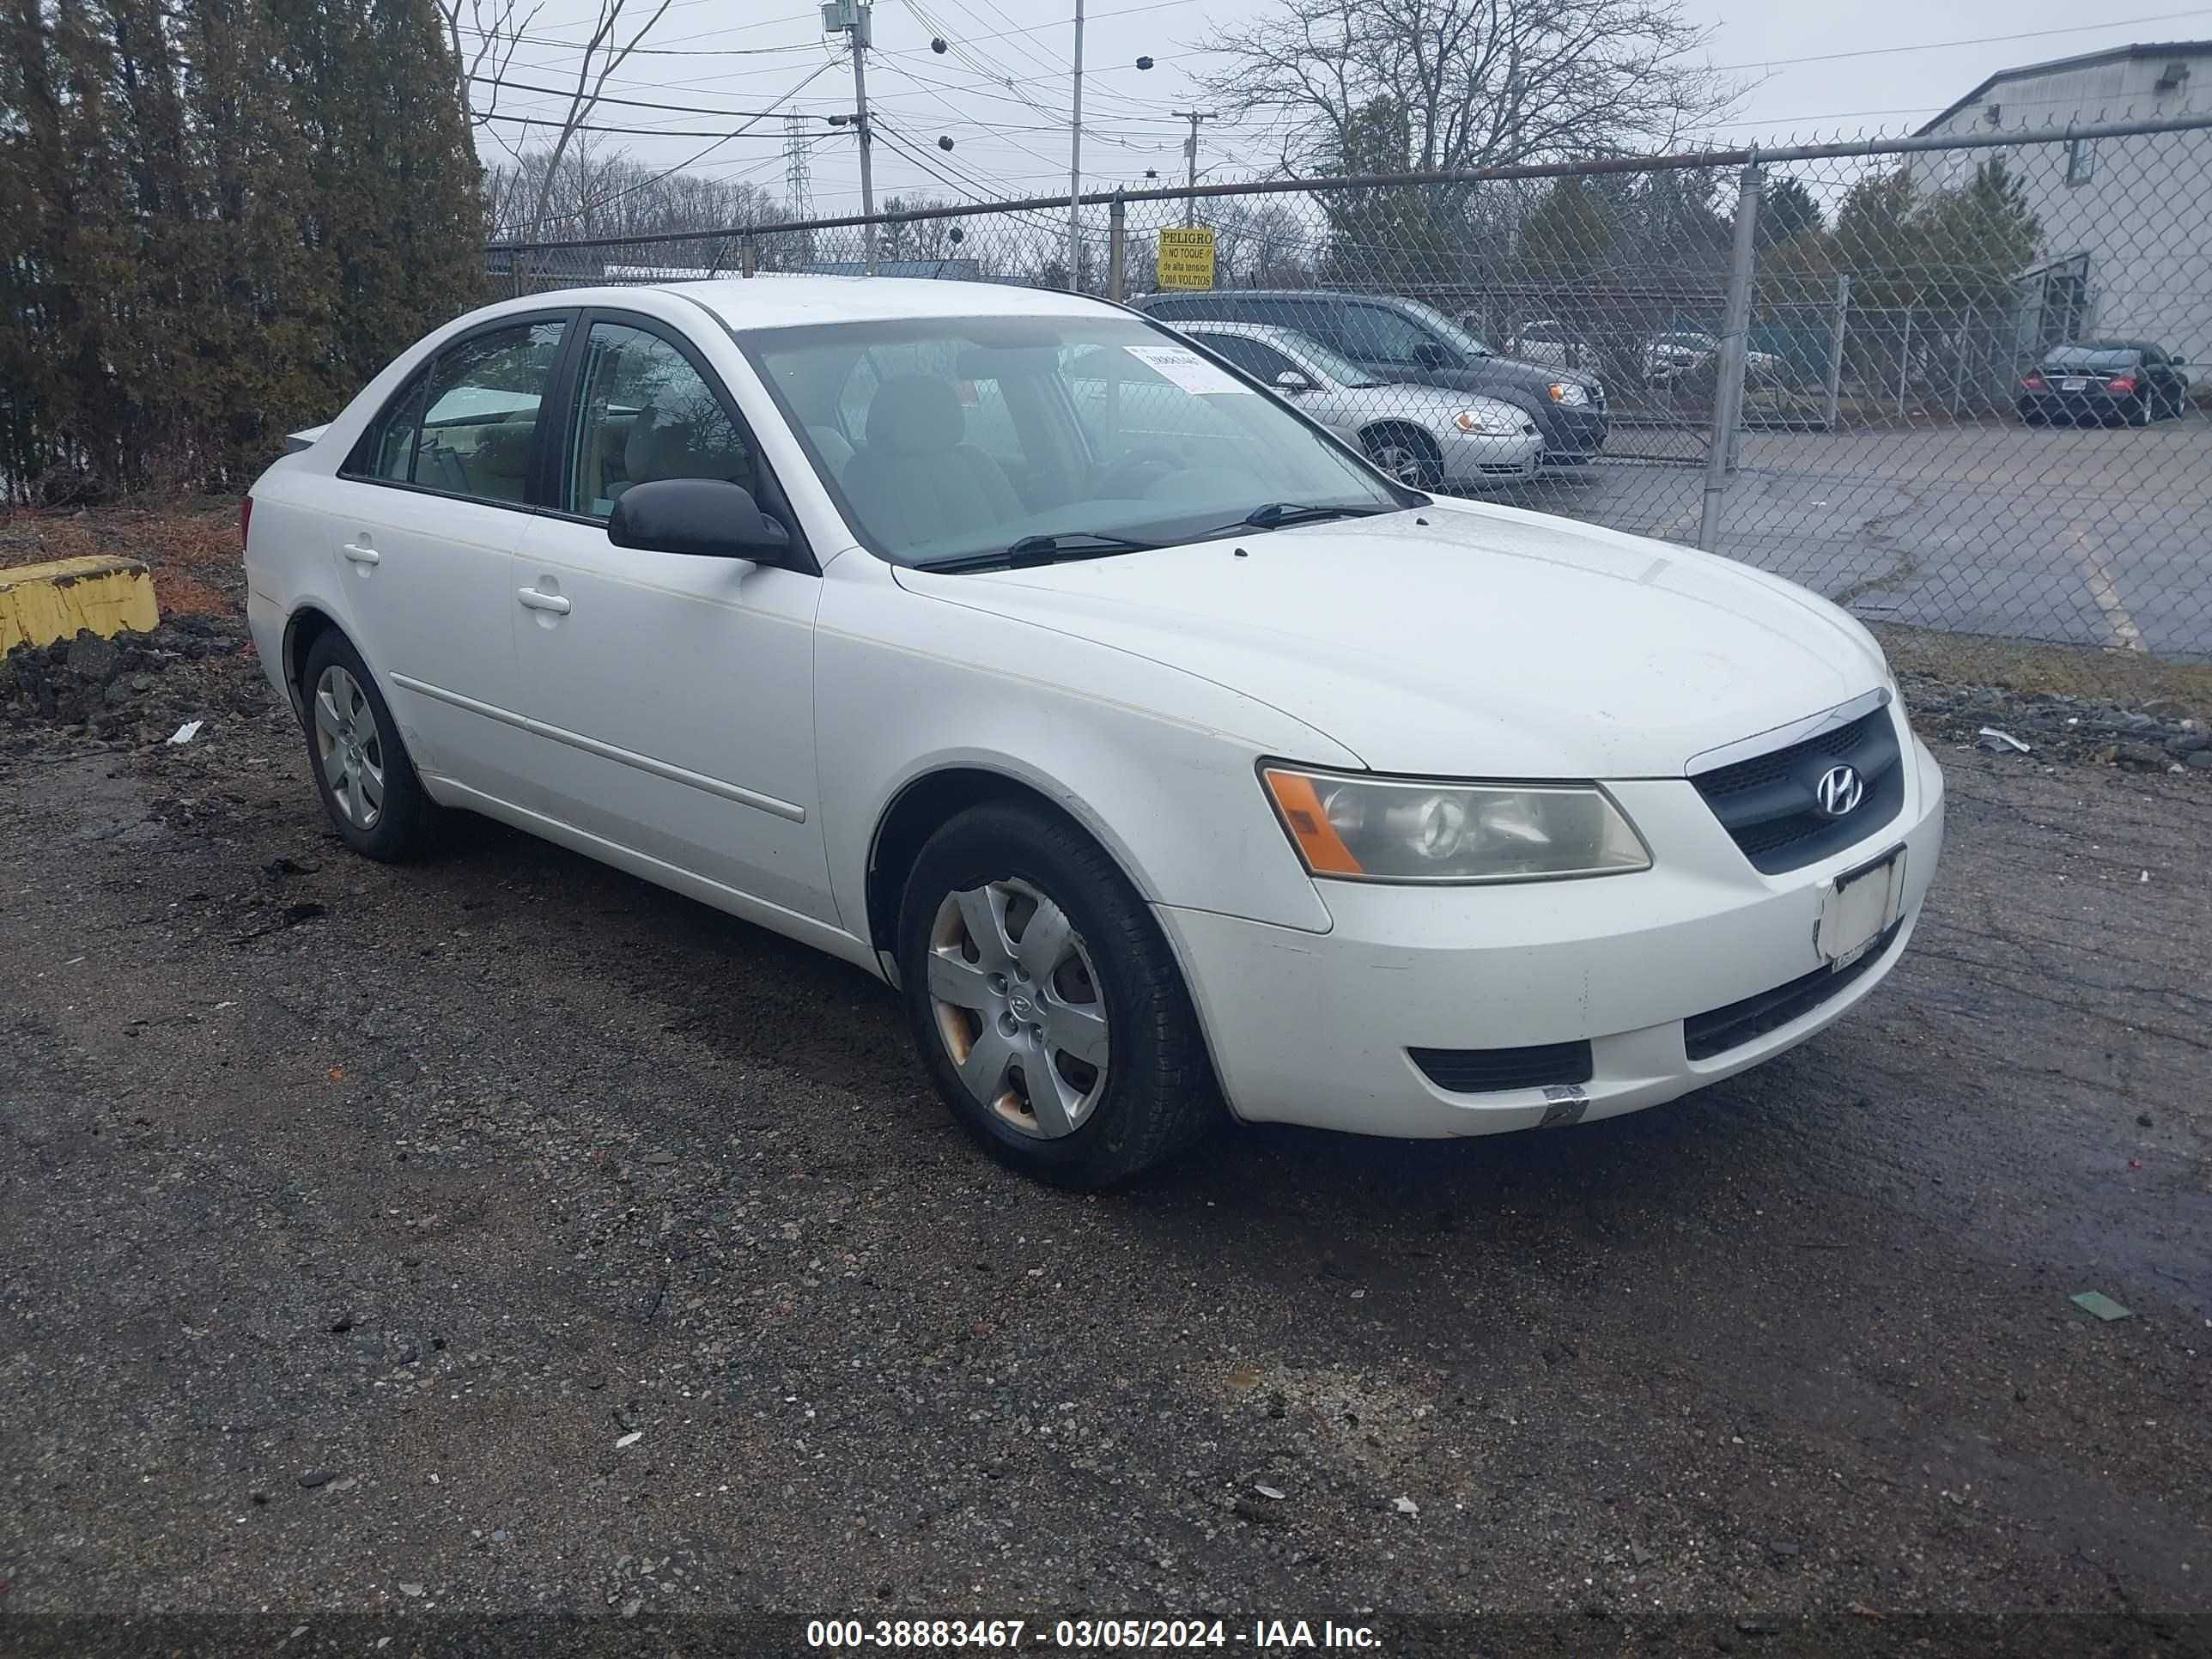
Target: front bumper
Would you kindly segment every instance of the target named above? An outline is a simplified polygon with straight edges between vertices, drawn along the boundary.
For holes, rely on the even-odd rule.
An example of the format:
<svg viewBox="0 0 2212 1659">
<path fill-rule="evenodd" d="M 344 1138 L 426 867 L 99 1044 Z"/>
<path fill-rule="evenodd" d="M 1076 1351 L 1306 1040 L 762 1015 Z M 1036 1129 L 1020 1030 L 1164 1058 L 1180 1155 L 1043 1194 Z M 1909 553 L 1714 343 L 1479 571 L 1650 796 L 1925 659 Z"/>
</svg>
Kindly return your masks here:
<svg viewBox="0 0 2212 1659">
<path fill-rule="evenodd" d="M 1655 867 L 1629 876 L 1488 886 L 1426 888 L 1319 882 L 1334 927 L 1321 935 L 1196 910 L 1157 908 L 1187 971 L 1225 1095 L 1238 1117 L 1384 1135 L 1428 1138 L 1484 1134 L 1606 1117 L 1660 1103 L 1741 1071 L 1804 1041 L 1862 1000 L 1894 965 L 1916 926 L 1944 840 L 1943 780 L 1926 747 L 1913 740 L 1905 804 L 1886 827 L 1850 848 L 1803 868 L 1770 877 L 1755 872 L 1686 779 L 1645 780 L 1607 785 L 1654 848 Z M 1905 878 L 1895 935 L 1867 967 L 1790 1020 L 1704 1059 L 1691 1059 L 1683 1022 L 1781 988 L 1825 966 L 1814 939 L 1825 890 L 1836 877 L 1900 844 L 1905 848 Z M 1461 1094 L 1437 1085 L 1408 1051 L 1516 1048 L 1586 1041 L 1591 1045 L 1590 1076 L 1568 1093 L 1534 1086 Z"/>
<path fill-rule="evenodd" d="M 1605 404 L 1567 405 L 1546 402 L 1540 404 L 1533 413 L 1542 439 L 1542 462 L 1550 465 L 1583 465 L 1601 450 L 1609 433 L 1609 419 Z"/>
<path fill-rule="evenodd" d="M 1539 434 L 1516 434 L 1501 436 L 1465 434 L 1455 430 L 1438 438 L 1444 479 L 1447 486 L 1472 486 L 1533 477 L 1537 471 L 1543 443 Z"/>
</svg>

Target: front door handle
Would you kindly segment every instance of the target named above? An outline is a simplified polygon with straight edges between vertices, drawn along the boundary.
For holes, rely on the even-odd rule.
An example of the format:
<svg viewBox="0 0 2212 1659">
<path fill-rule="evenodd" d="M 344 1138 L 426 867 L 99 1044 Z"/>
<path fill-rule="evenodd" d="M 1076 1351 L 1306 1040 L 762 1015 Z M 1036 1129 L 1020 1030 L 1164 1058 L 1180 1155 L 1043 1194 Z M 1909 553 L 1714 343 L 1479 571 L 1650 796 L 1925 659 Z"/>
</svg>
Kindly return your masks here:
<svg viewBox="0 0 2212 1659">
<path fill-rule="evenodd" d="M 525 587 L 518 590 L 518 598 L 526 607 L 561 615 L 568 615 L 572 608 L 568 599 L 560 594 L 544 592 L 534 587 Z"/>
<path fill-rule="evenodd" d="M 362 566 L 374 566 L 380 562 L 380 555 L 371 546 L 349 543 L 343 544 L 342 551 L 349 561 Z"/>
</svg>

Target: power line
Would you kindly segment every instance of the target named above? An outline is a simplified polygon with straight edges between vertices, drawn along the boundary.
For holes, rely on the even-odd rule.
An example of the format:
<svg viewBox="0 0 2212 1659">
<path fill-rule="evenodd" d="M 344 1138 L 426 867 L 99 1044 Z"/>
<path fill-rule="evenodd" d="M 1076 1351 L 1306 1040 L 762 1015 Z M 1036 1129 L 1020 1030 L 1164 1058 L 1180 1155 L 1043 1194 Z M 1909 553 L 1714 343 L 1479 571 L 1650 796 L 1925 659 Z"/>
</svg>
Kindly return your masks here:
<svg viewBox="0 0 2212 1659">
<path fill-rule="evenodd" d="M 765 110 L 745 110 L 600 95 L 590 99 L 591 102 L 686 113 L 758 118 L 778 112 L 777 105 Z M 539 86 L 491 76 L 471 74 L 465 77 L 471 81 L 494 85 L 504 90 L 544 94 L 567 99 L 577 96 L 574 89 Z"/>
<path fill-rule="evenodd" d="M 714 138 L 723 143 L 738 137 L 781 138 L 781 134 L 722 133 L 694 130 L 629 126 L 568 121 L 560 117 L 516 115 L 494 112 L 477 118 L 481 120 L 600 134 L 640 137 L 688 138 Z"/>
<path fill-rule="evenodd" d="M 1917 45 L 1849 50 L 1837 52 L 1711 66 L 1720 71 L 1775 68 L 1869 57 L 2002 43 L 2104 29 L 2127 27 L 2146 23 L 2167 21 L 2204 15 L 2212 9 L 2197 9 L 2191 10 L 2118 19 L 2088 24 L 2006 34 L 1989 35 Z"/>
</svg>

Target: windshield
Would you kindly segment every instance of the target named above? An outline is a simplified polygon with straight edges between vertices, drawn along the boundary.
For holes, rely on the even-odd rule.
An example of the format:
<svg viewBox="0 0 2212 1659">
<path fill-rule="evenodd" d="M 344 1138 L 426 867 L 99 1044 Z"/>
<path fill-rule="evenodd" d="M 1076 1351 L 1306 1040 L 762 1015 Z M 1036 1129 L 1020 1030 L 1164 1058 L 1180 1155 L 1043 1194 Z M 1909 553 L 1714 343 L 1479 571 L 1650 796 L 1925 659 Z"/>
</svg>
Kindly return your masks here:
<svg viewBox="0 0 2212 1659">
<path fill-rule="evenodd" d="M 1425 498 L 1394 486 L 1285 407 L 1152 324 L 1131 314 L 891 319 L 734 332 L 862 544 L 896 564 L 932 565 L 1004 552 L 1036 537 L 1121 542 L 1113 551 L 1196 539 L 1273 502 L 1370 514 L 1414 504 Z"/>
<path fill-rule="evenodd" d="M 2111 372 L 2135 367 L 2136 354 L 2130 349 L 2091 347 L 2060 347 L 2048 352 L 2043 362 L 2044 368 L 2066 371 Z"/>
<path fill-rule="evenodd" d="M 1471 356 L 1496 356 L 1494 349 L 1467 329 L 1432 307 L 1417 301 L 1401 301 L 1396 302 L 1419 317 L 1422 323 L 1441 336 L 1455 349 Z"/>
</svg>

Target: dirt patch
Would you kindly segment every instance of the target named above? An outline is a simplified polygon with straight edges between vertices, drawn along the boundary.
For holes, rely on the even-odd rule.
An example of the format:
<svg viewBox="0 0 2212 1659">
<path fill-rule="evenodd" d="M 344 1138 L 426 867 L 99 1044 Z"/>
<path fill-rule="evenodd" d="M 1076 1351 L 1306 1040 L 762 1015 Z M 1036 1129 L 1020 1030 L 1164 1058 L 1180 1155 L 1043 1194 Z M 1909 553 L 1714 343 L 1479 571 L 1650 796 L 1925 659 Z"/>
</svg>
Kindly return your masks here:
<svg viewBox="0 0 2212 1659">
<path fill-rule="evenodd" d="M 2212 720 L 2212 664 L 2173 662 L 2138 652 L 2101 650 L 1886 624 L 1874 629 L 1892 663 L 1900 674 L 1913 674 L 1950 685 L 1980 687 L 2038 696 L 2093 697 L 2134 705 L 2168 700 L 2200 721 Z"/>
<path fill-rule="evenodd" d="M 143 559 L 152 572 L 157 602 L 163 615 L 216 615 L 243 610 L 244 579 L 236 501 L 199 498 L 132 501 L 103 508 L 46 512 L 16 510 L 0 517 L 0 568 L 85 556 L 118 556 Z"/>
<path fill-rule="evenodd" d="M 222 613 L 173 615 L 150 633 L 126 631 L 109 640 L 81 629 L 74 638 L 40 647 L 20 647 L 0 659 L 0 748 L 18 755 L 38 748 L 133 747 L 165 743 L 187 721 L 201 723 L 193 738 L 211 737 L 224 722 L 257 716 L 276 706 L 243 621 L 226 607 Z"/>
</svg>

